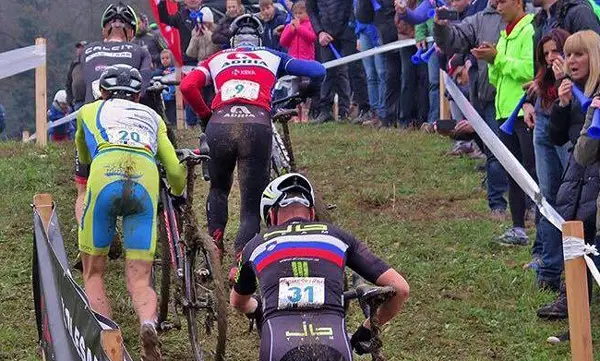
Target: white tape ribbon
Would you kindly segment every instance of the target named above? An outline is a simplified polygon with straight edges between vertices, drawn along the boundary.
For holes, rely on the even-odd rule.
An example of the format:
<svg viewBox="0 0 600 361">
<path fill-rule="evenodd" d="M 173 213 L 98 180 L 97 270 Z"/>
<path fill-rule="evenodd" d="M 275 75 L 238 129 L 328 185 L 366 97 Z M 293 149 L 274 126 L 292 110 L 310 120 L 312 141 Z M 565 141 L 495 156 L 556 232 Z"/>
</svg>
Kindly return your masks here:
<svg viewBox="0 0 600 361">
<path fill-rule="evenodd" d="M 45 45 L 34 45 L 1 53 L 0 54 L 0 79 L 6 78 L 19 73 L 33 69 L 43 64 L 46 60 L 46 49 Z"/>
<path fill-rule="evenodd" d="M 539 187 L 523 167 L 489 127 L 465 97 L 450 77 L 444 72 L 444 78 L 446 87 L 449 93 L 466 118 L 485 144 L 496 157 L 505 169 L 513 178 L 523 190 L 535 203 L 546 218 L 558 229 L 562 232 L 562 227 L 564 220 L 556 211 L 545 199 L 542 195 Z M 600 286 L 600 274 L 593 261 L 587 254 L 600 255 L 594 246 L 586 245 L 584 241 L 578 238 L 568 237 L 563 240 L 563 247 L 564 259 L 567 260 L 583 256 L 587 265 L 595 280 Z"/>
</svg>

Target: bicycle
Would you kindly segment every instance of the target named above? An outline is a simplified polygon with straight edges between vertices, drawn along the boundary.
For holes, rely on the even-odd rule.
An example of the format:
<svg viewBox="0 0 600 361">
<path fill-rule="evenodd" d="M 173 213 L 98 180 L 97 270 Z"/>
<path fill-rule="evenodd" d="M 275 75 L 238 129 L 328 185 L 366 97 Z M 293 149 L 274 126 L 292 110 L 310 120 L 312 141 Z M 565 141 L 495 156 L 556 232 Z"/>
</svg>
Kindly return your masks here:
<svg viewBox="0 0 600 361">
<path fill-rule="evenodd" d="M 207 336 L 212 336 L 216 324 L 216 345 L 214 351 L 214 360 L 222 361 L 225 353 L 227 324 L 227 305 L 224 280 L 221 267 L 220 255 L 211 237 L 199 229 L 196 215 L 192 207 L 193 203 L 196 165 L 202 163 L 203 173 L 206 169 L 206 162 L 210 160 L 206 137 L 203 133 L 200 138 L 200 146 L 199 150 L 181 149 L 176 150 L 181 162 L 187 164 L 187 202 L 179 212 L 174 205 L 176 198 L 169 193 L 165 172 L 161 168 L 159 222 L 160 262 L 155 262 L 155 270 L 161 269 L 158 317 L 158 328 L 162 333 L 173 328 L 181 329 L 180 313 L 186 317 L 189 339 L 195 361 L 205 360 L 203 349 L 199 342 L 201 327 Z M 168 320 L 170 306 L 172 308 L 173 322 Z M 205 174 L 203 178 L 207 179 L 209 175 Z M 175 288 L 171 294 L 171 286 Z M 203 317 L 198 314 L 204 312 Z"/>
<path fill-rule="evenodd" d="M 279 80 L 289 85 L 280 86 L 279 89 L 286 88 L 289 95 L 271 102 L 272 108 L 272 127 L 273 133 L 271 163 L 271 178 L 274 179 L 284 174 L 298 172 L 291 139 L 288 122 L 293 117 L 298 115 L 296 107 L 304 100 L 303 91 L 306 87 L 306 83 L 300 78 L 294 76 L 292 77 L 283 77 Z M 333 204 L 327 204 L 319 193 L 315 193 L 315 213 L 319 221 L 326 222 L 332 222 L 330 211 L 338 207 Z M 280 123 L 283 133 L 283 138 L 280 134 L 275 124 Z"/>
<path fill-rule="evenodd" d="M 381 350 L 383 343 L 380 338 L 381 329 L 377 319 L 377 311 L 380 306 L 396 294 L 395 290 L 392 286 L 381 287 L 368 285 L 363 283 L 350 290 L 344 292 L 343 296 L 344 302 L 344 307 L 347 309 L 349 301 L 357 299 L 365 317 L 369 318 L 371 330 L 373 335 L 370 341 L 361 343 L 361 346 L 370 353 L 373 361 L 385 361 L 386 359 Z"/>
</svg>

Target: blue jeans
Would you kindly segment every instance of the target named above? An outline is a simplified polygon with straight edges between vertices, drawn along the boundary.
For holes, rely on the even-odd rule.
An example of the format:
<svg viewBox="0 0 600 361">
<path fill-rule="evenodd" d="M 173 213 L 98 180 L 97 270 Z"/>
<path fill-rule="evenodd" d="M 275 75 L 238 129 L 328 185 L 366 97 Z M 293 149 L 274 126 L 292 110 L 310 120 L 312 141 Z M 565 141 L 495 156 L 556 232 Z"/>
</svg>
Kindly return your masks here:
<svg viewBox="0 0 600 361">
<path fill-rule="evenodd" d="M 508 189 L 507 175 L 504 169 L 498 160 L 488 148 L 484 147 L 484 152 L 486 156 L 487 188 L 487 197 L 490 210 L 500 209 L 505 211 L 507 207 L 507 202 L 503 195 Z M 499 125 L 495 115 L 495 105 L 493 100 L 484 104 L 483 109 L 483 117 L 486 123 L 495 134 L 499 136 Z"/>
<path fill-rule="evenodd" d="M 386 69 L 383 57 L 381 54 L 376 55 L 364 58 L 362 60 L 366 75 L 369 101 L 371 107 L 376 113 L 380 119 L 384 119 L 386 115 L 386 111 L 384 101 L 386 88 L 385 84 L 386 74 Z M 376 46 L 368 35 L 361 33 L 360 36 L 360 51 L 368 50 Z"/>
<path fill-rule="evenodd" d="M 428 69 L 429 85 L 429 105 L 430 105 L 428 117 L 428 123 L 433 125 L 433 123 L 439 120 L 440 114 L 440 80 L 439 75 L 440 71 L 439 60 L 437 53 L 438 52 L 434 52 L 429 59 L 427 65 Z M 433 43 L 429 43 L 428 46 L 429 48 L 433 46 Z"/>
<path fill-rule="evenodd" d="M 568 161 L 569 156 L 566 146 L 556 147 L 550 139 L 550 118 L 540 111 L 536 111 L 536 122 L 534 130 L 534 146 L 536 162 L 536 171 L 541 192 L 551 206 L 555 205 L 557 192 L 561 184 L 562 175 Z M 558 280 L 561 274 L 563 261 L 562 246 L 562 235 L 560 230 L 556 229 L 546 218 L 542 216 L 536 231 L 536 239 L 532 251 L 533 256 L 540 256 L 543 264 L 539 270 L 538 279 L 548 281 Z"/>
<path fill-rule="evenodd" d="M 185 103 L 184 109 L 185 107 L 185 114 L 186 118 L 185 120 L 187 125 L 190 126 L 194 126 L 199 124 L 199 120 L 196 114 L 193 110 L 190 105 L 186 104 Z"/>
</svg>

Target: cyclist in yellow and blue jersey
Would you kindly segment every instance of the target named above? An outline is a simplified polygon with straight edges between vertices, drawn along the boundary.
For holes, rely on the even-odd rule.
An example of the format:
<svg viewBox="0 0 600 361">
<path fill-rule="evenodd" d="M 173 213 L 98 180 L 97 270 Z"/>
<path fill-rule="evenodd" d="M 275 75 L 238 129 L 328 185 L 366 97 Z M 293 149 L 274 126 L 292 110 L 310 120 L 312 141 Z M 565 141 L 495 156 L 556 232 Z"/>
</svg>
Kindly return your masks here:
<svg viewBox="0 0 600 361">
<path fill-rule="evenodd" d="M 79 229 L 79 248 L 82 254 L 83 276 L 86 293 L 93 310 L 111 318 L 111 308 L 105 293 L 103 279 L 109 247 L 115 235 L 117 217 L 123 217 L 123 236 L 126 253 L 126 273 L 128 290 L 141 325 L 142 360 L 160 360 L 159 343 L 155 327 L 157 302 L 156 295 L 149 282 L 156 243 L 156 218 L 159 189 L 159 176 L 155 158 L 164 166 L 173 196 L 183 196 L 186 172 L 178 160 L 173 146 L 167 137 L 165 123 L 155 111 L 139 102 L 142 86 L 142 78 L 138 70 L 127 65 L 120 64 L 106 68 L 100 78 L 101 100 L 83 106 L 80 110 L 77 121 L 76 144 L 81 164 L 91 164 L 82 218 Z"/>
</svg>

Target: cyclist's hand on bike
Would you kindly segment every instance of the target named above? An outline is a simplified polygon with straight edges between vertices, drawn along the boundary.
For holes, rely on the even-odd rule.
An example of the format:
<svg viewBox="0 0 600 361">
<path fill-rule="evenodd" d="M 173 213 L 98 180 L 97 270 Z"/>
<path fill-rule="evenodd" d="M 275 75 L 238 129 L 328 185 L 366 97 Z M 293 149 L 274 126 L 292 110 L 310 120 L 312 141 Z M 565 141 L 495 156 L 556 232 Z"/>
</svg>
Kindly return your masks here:
<svg viewBox="0 0 600 361">
<path fill-rule="evenodd" d="M 187 202 L 187 198 L 185 193 L 179 196 L 177 196 L 173 194 L 169 191 L 170 196 L 172 200 L 172 203 L 175 208 L 181 209 L 185 206 Z"/>
<path fill-rule="evenodd" d="M 350 342 L 352 347 L 358 355 L 366 354 L 371 352 L 368 348 L 370 346 L 372 338 L 373 338 L 373 334 L 371 330 L 361 325 L 352 336 Z"/>
<path fill-rule="evenodd" d="M 180 161 L 180 163 L 189 162 L 196 164 L 200 163 L 201 161 L 211 159 L 207 154 L 201 154 L 200 149 L 176 149 L 176 153 Z"/>
<path fill-rule="evenodd" d="M 256 322 L 255 323 L 260 337 L 261 332 L 261 328 L 263 320 L 262 300 L 260 296 L 255 294 L 254 293 L 251 297 L 257 301 L 257 307 L 254 312 L 245 314 L 247 315 L 245 316 L 250 320 L 251 324 L 250 327 L 250 331 L 252 328 L 252 322 Z"/>
</svg>

